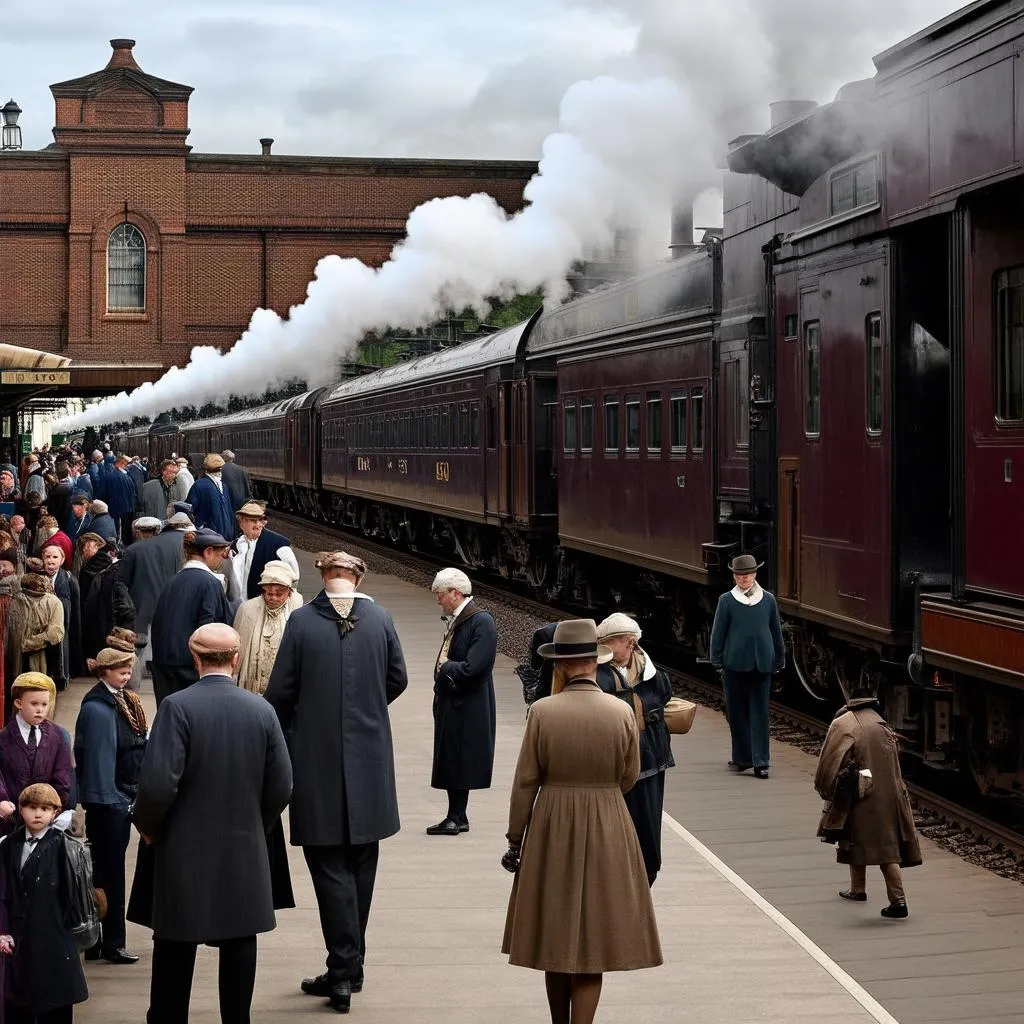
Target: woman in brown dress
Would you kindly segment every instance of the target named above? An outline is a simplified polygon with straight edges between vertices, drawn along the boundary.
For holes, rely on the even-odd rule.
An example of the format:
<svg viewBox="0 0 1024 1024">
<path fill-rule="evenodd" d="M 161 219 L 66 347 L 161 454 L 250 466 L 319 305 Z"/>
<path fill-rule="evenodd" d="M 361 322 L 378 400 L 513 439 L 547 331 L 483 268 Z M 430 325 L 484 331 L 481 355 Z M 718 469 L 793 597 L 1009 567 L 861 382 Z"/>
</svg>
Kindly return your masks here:
<svg viewBox="0 0 1024 1024">
<path fill-rule="evenodd" d="M 509 849 L 502 864 L 516 873 L 509 904 L 503 946 L 511 964 L 544 971 L 552 1024 L 591 1024 L 596 1014 L 604 972 L 648 968 L 662 964 L 661 948 L 642 852 L 622 794 L 633 786 L 639 774 L 639 747 L 635 716 L 624 702 L 602 692 L 595 681 L 598 662 L 610 660 L 611 652 L 597 643 L 597 628 L 592 619 L 558 623 L 552 642 L 539 648 L 540 656 L 556 660 L 566 683 L 560 692 L 531 705 L 512 790 L 508 835 Z"/>
</svg>

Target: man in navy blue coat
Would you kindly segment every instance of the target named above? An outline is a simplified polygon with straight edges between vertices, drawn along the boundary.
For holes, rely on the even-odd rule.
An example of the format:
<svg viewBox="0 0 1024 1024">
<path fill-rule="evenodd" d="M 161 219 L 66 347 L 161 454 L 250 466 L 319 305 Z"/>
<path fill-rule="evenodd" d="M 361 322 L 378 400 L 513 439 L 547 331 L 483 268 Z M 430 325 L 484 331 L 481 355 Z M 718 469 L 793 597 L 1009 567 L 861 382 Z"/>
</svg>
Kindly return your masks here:
<svg viewBox="0 0 1024 1024">
<path fill-rule="evenodd" d="M 234 538 L 237 531 L 229 494 L 221 476 L 224 460 L 219 454 L 211 453 L 205 457 L 203 467 L 205 475 L 195 482 L 189 492 L 186 500 L 192 507 L 192 517 L 197 527 L 214 530 L 230 540 Z"/>
<path fill-rule="evenodd" d="M 131 523 L 134 517 L 136 502 L 136 491 L 134 482 L 126 469 L 129 462 L 127 456 L 121 455 L 115 460 L 114 469 L 104 477 L 104 498 L 111 516 L 117 525 L 119 539 L 125 544 L 131 541 Z"/>
<path fill-rule="evenodd" d="M 151 625 L 152 667 L 155 694 L 158 707 L 166 696 L 190 686 L 198 677 L 188 639 L 200 626 L 212 623 L 231 624 L 233 617 L 221 576 L 216 573 L 225 559 L 230 545 L 224 537 L 210 530 L 201 529 L 193 533 L 186 532 L 182 538 L 186 563 L 163 590 L 155 606 Z"/>
</svg>

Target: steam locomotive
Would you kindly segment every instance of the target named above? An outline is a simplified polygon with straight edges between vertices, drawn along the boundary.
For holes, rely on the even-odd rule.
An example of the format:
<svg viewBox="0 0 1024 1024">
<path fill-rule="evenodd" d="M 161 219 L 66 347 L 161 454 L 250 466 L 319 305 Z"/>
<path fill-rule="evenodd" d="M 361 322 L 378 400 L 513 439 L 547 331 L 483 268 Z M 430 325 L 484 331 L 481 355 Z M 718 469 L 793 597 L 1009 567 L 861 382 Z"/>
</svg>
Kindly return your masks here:
<svg viewBox="0 0 1024 1024">
<path fill-rule="evenodd" d="M 537 591 L 592 607 L 624 607 L 701 654 L 732 555 L 753 552 L 784 616 L 794 684 L 823 701 L 865 673 L 877 684 L 887 718 L 922 759 L 940 768 L 965 771 L 987 794 L 1015 794 L 1024 783 L 1024 238 L 1024 94 L 1014 84 L 1024 18 L 1019 2 L 982 0 L 875 57 L 876 77 L 844 87 L 830 105 L 775 104 L 769 132 L 736 139 L 729 148 L 723 237 L 677 246 L 675 258 L 634 279 L 600 289 L 491 336 L 255 410 L 118 438 L 120 448 L 152 456 L 231 449 L 271 504 L 413 548 L 441 550 L 466 567 L 526 581 Z"/>
</svg>

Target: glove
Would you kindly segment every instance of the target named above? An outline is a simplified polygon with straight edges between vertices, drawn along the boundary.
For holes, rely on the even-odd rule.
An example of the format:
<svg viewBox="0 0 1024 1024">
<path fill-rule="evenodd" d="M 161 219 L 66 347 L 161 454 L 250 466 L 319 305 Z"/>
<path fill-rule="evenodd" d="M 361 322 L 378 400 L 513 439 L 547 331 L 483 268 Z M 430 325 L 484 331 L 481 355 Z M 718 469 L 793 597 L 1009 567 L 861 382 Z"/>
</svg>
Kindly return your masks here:
<svg viewBox="0 0 1024 1024">
<path fill-rule="evenodd" d="M 513 874 L 517 872 L 520 862 L 520 852 L 518 847 L 510 846 L 508 850 L 501 859 L 501 866 L 507 871 Z"/>
</svg>

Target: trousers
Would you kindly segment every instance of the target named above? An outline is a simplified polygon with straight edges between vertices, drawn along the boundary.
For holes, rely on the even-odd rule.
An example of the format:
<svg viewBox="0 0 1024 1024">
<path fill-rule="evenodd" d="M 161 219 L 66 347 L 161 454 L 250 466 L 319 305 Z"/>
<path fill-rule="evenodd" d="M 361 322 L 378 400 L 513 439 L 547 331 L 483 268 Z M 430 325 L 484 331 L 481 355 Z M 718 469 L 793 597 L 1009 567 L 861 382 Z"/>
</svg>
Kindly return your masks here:
<svg viewBox="0 0 1024 1024">
<path fill-rule="evenodd" d="M 732 743 L 732 760 L 734 764 L 743 766 L 764 767 L 769 766 L 769 707 L 771 684 L 770 674 L 753 671 L 736 671 L 725 669 L 723 674 L 726 708 Z"/>
<path fill-rule="evenodd" d="M 326 961 L 327 973 L 332 981 L 351 980 L 362 977 L 365 954 L 365 935 L 372 899 L 379 854 L 379 843 L 327 846 L 304 846 L 303 851 L 314 887 L 327 954 Z"/>
<path fill-rule="evenodd" d="M 198 675 L 193 666 L 178 666 L 158 665 L 153 662 L 152 671 L 154 692 L 158 708 L 164 698 L 175 692 L 185 689 L 198 680 Z"/>
<path fill-rule="evenodd" d="M 198 943 L 173 941 L 154 937 L 150 1003 L 146 1018 L 147 1024 L 188 1024 L 190 999 Z M 249 1024 L 257 961 L 257 939 L 254 935 L 219 942 L 218 983 L 221 1024 Z"/>
<path fill-rule="evenodd" d="M 887 894 L 890 904 L 898 904 L 905 903 L 905 893 L 902 881 L 902 870 L 898 863 L 879 865 L 886 887 Z M 850 864 L 851 889 L 856 892 L 866 892 L 866 866 Z"/>
<path fill-rule="evenodd" d="M 468 807 L 469 789 L 447 789 L 448 803 L 448 808 L 447 817 L 452 820 L 460 824 L 468 824 L 467 811 Z"/>
<path fill-rule="evenodd" d="M 64 1006 L 42 1013 L 38 1013 L 8 1004 L 5 1008 L 4 1015 L 5 1024 L 70 1024 L 73 1020 L 73 1005 Z"/>
<path fill-rule="evenodd" d="M 88 803 L 83 805 L 86 812 L 86 834 L 92 853 L 94 887 L 104 890 L 107 900 L 107 911 L 102 923 L 102 948 L 107 951 L 124 948 L 126 940 L 125 911 L 126 896 L 125 857 L 131 834 L 131 815 L 130 808 Z"/>
</svg>

